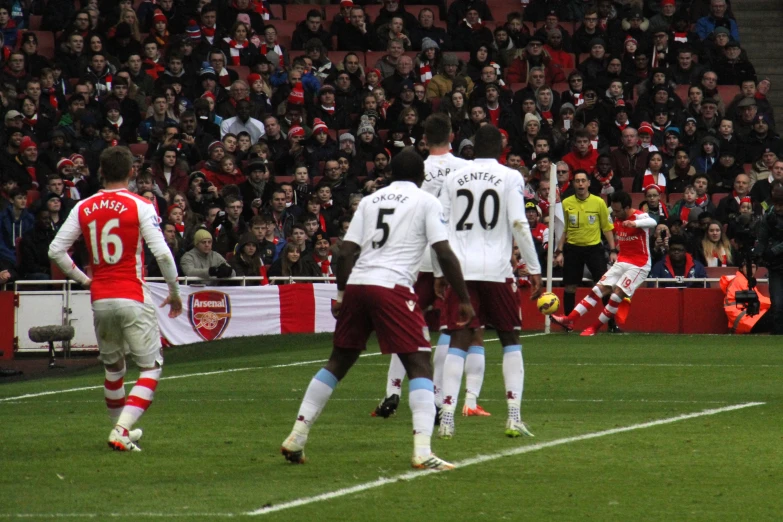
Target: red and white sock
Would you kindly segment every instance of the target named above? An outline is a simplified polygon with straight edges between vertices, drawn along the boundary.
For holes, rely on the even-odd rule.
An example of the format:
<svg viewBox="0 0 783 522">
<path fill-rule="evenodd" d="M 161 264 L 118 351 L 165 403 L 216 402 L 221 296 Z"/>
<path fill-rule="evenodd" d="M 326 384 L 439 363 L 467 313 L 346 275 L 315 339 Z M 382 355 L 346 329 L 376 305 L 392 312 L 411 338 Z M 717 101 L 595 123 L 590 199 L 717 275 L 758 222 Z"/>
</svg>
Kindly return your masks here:
<svg viewBox="0 0 783 522">
<path fill-rule="evenodd" d="M 575 320 L 584 315 L 598 303 L 602 299 L 603 295 L 598 286 L 594 286 L 592 290 L 592 294 L 588 294 L 574 309 L 568 316 L 568 320 Z"/>
<path fill-rule="evenodd" d="M 126 402 L 124 383 L 124 376 L 127 368 L 123 368 L 120 372 L 115 372 L 105 371 L 104 392 L 105 400 L 109 415 L 113 423 L 116 423 Z"/>
<path fill-rule="evenodd" d="M 162 372 L 162 368 L 158 367 L 154 369 L 141 372 L 139 378 L 131 390 L 121 414 L 116 424 L 130 431 L 132 427 L 149 407 L 153 399 L 155 390 Z"/>
<path fill-rule="evenodd" d="M 600 324 L 606 324 L 614 317 L 618 310 L 619 305 L 623 302 L 623 298 L 614 293 L 612 293 L 609 301 L 602 312 L 599 317 Z"/>
</svg>

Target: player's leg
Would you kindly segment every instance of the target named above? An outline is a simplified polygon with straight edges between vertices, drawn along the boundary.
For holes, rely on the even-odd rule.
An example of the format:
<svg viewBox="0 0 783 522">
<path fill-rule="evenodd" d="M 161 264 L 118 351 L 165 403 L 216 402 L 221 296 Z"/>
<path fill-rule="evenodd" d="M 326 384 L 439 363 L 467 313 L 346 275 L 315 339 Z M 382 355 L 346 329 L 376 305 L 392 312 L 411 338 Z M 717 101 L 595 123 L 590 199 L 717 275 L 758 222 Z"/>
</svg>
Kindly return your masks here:
<svg viewBox="0 0 783 522">
<path fill-rule="evenodd" d="M 502 367 L 504 383 L 506 392 L 507 408 L 508 413 L 505 434 L 510 437 L 517 437 L 523 435 L 532 437 L 533 435 L 521 418 L 521 404 L 524 386 L 524 367 L 522 349 L 517 331 L 497 331 L 503 349 L 503 362 Z"/>
<path fill-rule="evenodd" d="M 625 263 L 616 262 L 612 267 L 608 267 L 604 248 L 601 243 L 592 248 L 587 261 L 587 266 L 592 276 L 593 280 L 604 280 L 604 284 L 610 287 L 610 291 L 603 297 L 602 302 L 605 306 L 610 304 L 611 297 L 610 293 L 615 285 L 616 286 L 628 267 Z M 616 278 L 612 281 L 605 280 L 604 276 L 614 269 L 618 265 L 622 265 L 618 272 L 614 271 Z M 621 332 L 616 325 L 613 316 L 609 323 L 609 330 L 612 332 Z"/>
<path fill-rule="evenodd" d="M 564 290 L 563 307 L 565 315 L 568 315 L 574 308 L 577 299 L 575 299 L 577 288 L 581 282 L 585 264 L 582 253 L 582 248 L 566 243 L 563 248 L 564 261 L 563 266 L 563 276 Z"/>
<path fill-rule="evenodd" d="M 458 404 L 458 400 L 467 354 L 473 335 L 473 328 L 456 329 L 456 325 L 450 322 L 449 326 L 455 328 L 451 333 L 450 345 L 445 359 L 443 373 L 443 403 L 441 408 L 439 434 L 441 438 L 452 438 L 454 434 L 454 416 Z"/>
<path fill-rule="evenodd" d="M 402 383 L 406 374 L 404 366 L 396 354 L 392 354 L 390 363 L 387 375 L 386 388 L 384 399 L 371 414 L 371 416 L 387 418 L 395 414 L 400 402 Z"/>
<path fill-rule="evenodd" d="M 599 331 L 601 327 L 611 321 L 616 314 L 621 303 L 626 296 L 620 288 L 616 287 L 610 295 L 607 303 L 599 316 L 599 319 L 593 324 L 584 330 L 580 335 L 585 336 L 593 336 Z"/>
<path fill-rule="evenodd" d="M 616 263 L 607 274 L 607 275 L 617 267 L 625 267 L 623 274 L 617 281 L 607 303 L 599 317 L 598 321 L 582 332 L 582 336 L 591 336 L 598 332 L 603 325 L 613 321 L 625 299 L 632 297 L 638 287 L 643 283 L 647 276 L 648 270 L 623 263 Z"/>
<path fill-rule="evenodd" d="M 414 450 L 412 464 L 416 469 L 434 469 L 443 470 L 454 469 L 453 465 L 435 456 L 431 450 L 431 440 L 436 412 L 432 376 L 432 367 L 429 353 L 425 352 L 399 353 L 400 359 L 405 367 L 409 378 L 409 403 L 412 414 L 414 441 Z"/>
<path fill-rule="evenodd" d="M 126 399 L 124 384 L 124 377 L 126 373 L 126 367 L 124 358 L 112 364 L 104 364 L 105 373 L 104 388 L 104 396 L 109 415 L 112 425 L 116 424 L 122 410 L 125 405 Z"/>
<path fill-rule="evenodd" d="M 451 337 L 447 330 L 441 330 L 433 357 L 433 379 L 435 398 L 435 403 L 437 408 L 441 408 L 443 400 L 442 392 L 443 384 L 443 374 L 445 362 L 448 352 Z"/>
<path fill-rule="evenodd" d="M 566 315 L 553 314 L 551 317 L 553 321 L 569 331 L 573 329 L 576 321 L 587 313 L 611 292 L 611 285 L 606 285 L 604 279 L 596 284 L 586 296 L 575 306 L 571 312 Z"/>
<path fill-rule="evenodd" d="M 326 365 L 315 374 L 307 388 L 291 433 L 283 443 L 281 450 L 286 459 L 294 463 L 301 463 L 305 462 L 304 449 L 310 429 L 320 415 L 339 381 L 343 378 L 358 359 L 361 351 L 359 350 L 334 347 L 329 360 Z"/>
<path fill-rule="evenodd" d="M 466 387 L 465 402 L 462 412 L 463 416 L 490 416 L 491 414 L 486 411 L 476 403 L 480 395 L 483 384 L 485 369 L 485 356 L 483 339 L 484 327 L 475 330 L 467 355 L 465 365 L 465 375 Z"/>
</svg>

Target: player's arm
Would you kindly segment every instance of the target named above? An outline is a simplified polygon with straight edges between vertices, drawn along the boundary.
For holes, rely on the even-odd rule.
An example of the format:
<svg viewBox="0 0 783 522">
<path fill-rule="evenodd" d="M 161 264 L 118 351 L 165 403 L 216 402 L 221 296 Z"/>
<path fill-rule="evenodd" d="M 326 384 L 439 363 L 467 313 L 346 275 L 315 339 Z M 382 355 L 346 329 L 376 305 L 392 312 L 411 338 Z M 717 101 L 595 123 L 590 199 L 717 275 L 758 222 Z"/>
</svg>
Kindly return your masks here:
<svg viewBox="0 0 783 522">
<path fill-rule="evenodd" d="M 623 222 L 623 226 L 631 228 L 655 228 L 657 225 L 657 221 L 646 213 L 634 215 L 634 219 L 630 220 L 626 220 Z"/>
<path fill-rule="evenodd" d="M 77 282 L 85 288 L 91 284 L 91 279 L 79 269 L 68 254 L 68 251 L 81 235 L 81 229 L 79 223 L 78 216 L 79 206 L 71 211 L 49 247 L 48 255 L 50 259 L 56 263 L 67 277 Z"/>
<path fill-rule="evenodd" d="M 525 215 L 525 208 L 522 183 L 520 178 L 506 189 L 507 205 L 507 218 L 511 226 L 512 234 L 520 251 L 521 257 L 525 261 L 531 284 L 531 299 L 537 298 L 541 292 L 541 268 L 529 224 Z"/>
<path fill-rule="evenodd" d="M 346 285 L 354 266 L 356 260 L 361 250 L 361 242 L 364 232 L 364 210 L 366 206 L 366 199 L 360 202 L 359 206 L 353 216 L 348 230 L 340 247 L 338 255 L 335 261 L 335 273 L 337 288 L 337 298 L 332 304 L 332 313 L 335 318 L 339 315 L 340 310 Z"/>
<path fill-rule="evenodd" d="M 178 277 L 175 260 L 164 238 L 152 206 L 144 204 L 139 207 L 140 230 L 143 238 L 155 258 L 169 289 L 169 294 L 160 307 L 170 306 L 169 317 L 174 318 L 180 315 L 182 311 L 182 302 L 180 296 L 180 290 L 177 278 Z"/>
</svg>

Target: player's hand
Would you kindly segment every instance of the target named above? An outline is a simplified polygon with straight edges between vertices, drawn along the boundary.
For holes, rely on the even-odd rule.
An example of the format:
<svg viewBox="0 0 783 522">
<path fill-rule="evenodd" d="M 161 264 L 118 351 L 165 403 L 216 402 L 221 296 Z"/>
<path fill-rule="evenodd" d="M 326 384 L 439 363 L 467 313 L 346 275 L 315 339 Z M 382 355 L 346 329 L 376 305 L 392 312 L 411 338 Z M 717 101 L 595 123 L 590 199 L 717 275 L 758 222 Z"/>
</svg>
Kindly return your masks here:
<svg viewBox="0 0 783 522">
<path fill-rule="evenodd" d="M 82 288 L 87 289 L 89 289 L 91 285 L 92 281 L 92 279 L 88 278 L 86 282 L 87 283 L 81 284 Z"/>
<path fill-rule="evenodd" d="M 542 285 L 542 279 L 540 274 L 530 274 L 529 277 L 529 281 L 531 285 L 530 296 L 530 300 L 535 300 L 542 294 L 544 289 Z"/>
<path fill-rule="evenodd" d="M 457 323 L 457 327 L 463 327 L 470 323 L 475 316 L 475 313 L 472 306 L 470 302 L 460 303 L 458 313 L 459 320 Z"/>
<path fill-rule="evenodd" d="M 618 254 L 614 252 L 611 252 L 610 255 L 609 260 L 611 264 L 612 264 L 616 263 L 618 258 Z"/>
<path fill-rule="evenodd" d="M 4 271 L 0 271 L 0 284 L 4 284 L 5 283 L 9 280 L 11 279 L 11 275 L 9 271 L 7 270 L 2 270 Z"/>
<path fill-rule="evenodd" d="M 554 261 L 555 266 L 563 266 L 564 258 L 562 253 L 560 253 L 555 256 Z"/>
<path fill-rule="evenodd" d="M 166 306 L 170 306 L 168 317 L 173 319 L 177 317 L 182 313 L 183 309 L 183 305 L 180 297 L 169 294 L 160 307 L 165 308 Z"/>
<path fill-rule="evenodd" d="M 337 319 L 340 313 L 342 305 L 342 302 L 339 302 L 335 300 L 332 300 L 331 311 L 334 318 Z"/>
<path fill-rule="evenodd" d="M 636 222 L 632 220 L 626 220 L 622 222 L 622 226 L 628 228 L 636 228 Z"/>
<path fill-rule="evenodd" d="M 441 299 L 445 299 L 445 291 L 448 285 L 444 277 L 438 277 L 440 278 L 435 278 L 434 283 L 434 292 L 437 297 Z"/>
</svg>

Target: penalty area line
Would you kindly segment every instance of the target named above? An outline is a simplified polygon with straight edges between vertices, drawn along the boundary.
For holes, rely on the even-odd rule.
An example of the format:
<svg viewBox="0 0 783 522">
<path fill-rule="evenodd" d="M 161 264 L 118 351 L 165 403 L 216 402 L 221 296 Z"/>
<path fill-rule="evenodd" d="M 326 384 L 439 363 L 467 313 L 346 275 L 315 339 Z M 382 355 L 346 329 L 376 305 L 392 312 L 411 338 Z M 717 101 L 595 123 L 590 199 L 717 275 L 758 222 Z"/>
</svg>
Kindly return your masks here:
<svg viewBox="0 0 783 522">
<path fill-rule="evenodd" d="M 616 428 L 524 446 L 487 455 L 480 455 L 454 463 L 457 469 L 492 461 L 502 458 L 524 454 L 562 445 L 614 435 L 637 430 L 675 423 L 700 417 L 708 416 L 764 405 L 764 402 L 751 402 L 718 408 L 710 409 L 688 414 Z M 244 514 L 251 516 L 264 515 L 323 501 L 327 501 L 337 498 L 373 489 L 399 481 L 408 481 L 442 472 L 435 470 L 409 472 L 333 491 L 310 497 L 306 497 L 276 505 L 261 508 Z"/>
<path fill-rule="evenodd" d="M 325 363 L 329 359 L 321 359 L 317 360 L 303 361 L 298 362 L 265 366 L 248 367 L 228 369 L 169 376 L 164 376 L 159 380 L 172 380 L 195 377 L 211 376 L 232 373 L 257 370 L 276 369 L 310 365 Z M 95 386 L 89 386 L 33 393 L 10 397 L 0 398 L 0 403 L 16 401 L 45 396 L 84 391 L 103 389 L 104 385 L 97 385 Z M 545 335 L 545 333 L 536 333 L 518 336 L 522 338 L 535 337 Z M 361 354 L 361 358 L 383 355 L 379 352 Z M 492 342 L 499 341 L 498 337 L 484 340 L 484 342 Z M 136 382 L 127 381 L 124 386 L 131 386 Z"/>
</svg>

